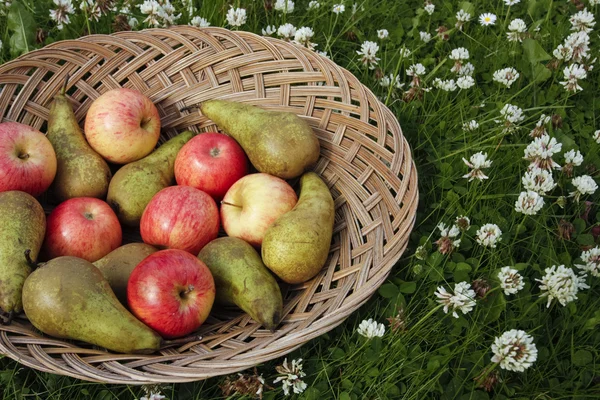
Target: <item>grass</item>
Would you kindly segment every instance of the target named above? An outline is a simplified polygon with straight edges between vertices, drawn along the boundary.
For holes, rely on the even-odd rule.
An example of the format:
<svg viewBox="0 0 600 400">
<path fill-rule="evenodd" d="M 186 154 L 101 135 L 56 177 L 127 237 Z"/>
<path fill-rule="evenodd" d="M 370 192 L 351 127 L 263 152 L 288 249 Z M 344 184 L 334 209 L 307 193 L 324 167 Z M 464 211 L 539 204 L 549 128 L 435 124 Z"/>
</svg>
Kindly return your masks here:
<svg viewBox="0 0 600 400">
<path fill-rule="evenodd" d="M 238 0 L 229 2 L 195 0 L 196 14 L 207 18 L 213 26 L 224 26 L 229 4 L 247 9 L 247 21 L 239 28 L 259 33 L 268 25 L 279 26 L 285 22 L 314 28 L 313 42 L 339 64 L 351 71 L 391 108 L 401 123 L 418 167 L 421 200 L 409 247 L 389 278 L 372 299 L 338 328 L 312 341 L 288 356 L 288 360 L 302 358 L 307 389 L 294 397 L 305 399 L 594 399 L 600 397 L 600 315 L 599 278 L 588 273 L 586 281 L 590 288 L 577 292 L 577 299 L 563 306 L 555 300 L 548 308 L 539 283 L 549 266 L 564 265 L 579 273 L 581 252 L 598 246 L 599 192 L 583 195 L 578 203 L 571 196 L 573 176 L 587 175 L 600 182 L 600 145 L 593 135 L 600 126 L 600 103 L 597 99 L 599 78 L 595 70 L 587 71 L 587 78 L 578 80 L 582 90 L 575 93 L 565 90 L 563 69 L 574 62 L 556 60 L 552 52 L 571 32 L 570 17 L 584 7 L 598 18 L 600 6 L 591 1 L 524 0 L 509 7 L 502 1 L 461 2 L 434 0 L 435 10 L 429 16 L 422 1 L 366 0 L 355 4 L 346 0 L 344 13 L 332 13 L 333 1 L 321 1 L 318 9 L 308 11 L 308 1 L 296 1 L 294 13 L 286 14 L 268 9 L 275 1 Z M 3 62 L 26 49 L 89 33 L 112 33 L 115 13 L 109 12 L 97 21 L 87 18 L 77 4 L 68 24 L 60 31 L 49 17 L 50 1 L 13 0 L 12 13 L 0 18 Z M 0 360 L 0 391 L 5 399 L 109 399 L 138 398 L 145 393 L 141 387 L 93 384 L 31 370 L 5 358 Z M 529 165 L 523 158 L 525 147 L 533 140 L 529 135 L 542 113 L 553 118 L 544 127 L 563 147 L 553 160 L 564 166 L 564 152 L 579 149 L 585 160 L 571 174 L 565 169 L 551 171 L 557 186 L 543 195 L 545 205 L 532 216 L 515 211 L 515 202 L 524 188 L 521 180 Z M 532 336 L 538 352 L 537 360 L 523 372 L 508 371 L 491 361 L 494 339 L 510 329 L 522 329 Z M 456 318 L 444 312 L 434 293 L 440 285 L 450 292 L 459 281 L 489 289 L 471 311 Z M 226 376 L 188 384 L 166 385 L 154 388 L 170 399 L 202 399 L 225 398 L 219 386 L 225 382 Z M 435 87 L 435 78 L 456 80 L 450 57 L 452 50 L 461 47 L 468 49 L 475 86 L 449 92 Z M 438 245 L 440 221 L 451 225 L 460 214 L 470 217 L 471 228 L 460 233 L 461 244 L 447 255 Z M 526 284 L 517 294 L 504 295 L 496 274 L 504 265 L 517 269 Z M 462 160 L 480 151 L 487 154 L 492 166 L 482 170 L 490 179 L 469 181 L 462 177 L 470 171 Z M 281 359 L 257 366 L 265 380 L 264 399 L 283 398 L 280 384 L 273 384 Z M 497 224 L 503 235 L 494 249 L 476 243 L 477 229 L 487 223 Z M 504 127 L 500 112 L 507 103 L 521 107 L 524 117 L 509 134 Z M 371 318 L 387 326 L 384 336 L 367 339 L 356 333 L 361 320 Z M 379 63 L 369 70 L 357 53 L 365 40 L 378 43 Z M 515 67 L 520 77 L 508 88 L 493 80 L 494 70 Z M 507 41 L 508 24 L 517 17 L 528 25 L 522 42 Z M 410 89 L 407 67 L 420 62 L 427 71 L 420 78 L 421 91 Z M 590 59 L 579 62 L 589 66 L 599 47 L 598 34 L 590 31 Z M 481 27 L 476 18 L 486 11 L 498 16 L 495 25 Z M 191 17 L 184 3 L 172 1 L 177 13 L 183 13 L 177 22 L 187 24 Z M 471 14 L 471 21 L 456 29 L 456 14 L 461 8 Z M 381 77 L 391 75 L 405 86 L 381 86 Z M 480 126 L 473 131 L 463 130 L 462 125 L 474 119 Z M 390 31 L 387 40 L 376 37 L 378 28 Z M 433 38 L 427 43 L 421 41 L 419 32 L 429 32 Z M 34 31 L 42 27 L 44 40 L 36 43 Z M 131 7 L 132 13 L 144 28 L 139 8 Z M 397 317 L 395 331 L 385 319 Z M 488 390 L 480 384 L 487 378 Z"/>
</svg>

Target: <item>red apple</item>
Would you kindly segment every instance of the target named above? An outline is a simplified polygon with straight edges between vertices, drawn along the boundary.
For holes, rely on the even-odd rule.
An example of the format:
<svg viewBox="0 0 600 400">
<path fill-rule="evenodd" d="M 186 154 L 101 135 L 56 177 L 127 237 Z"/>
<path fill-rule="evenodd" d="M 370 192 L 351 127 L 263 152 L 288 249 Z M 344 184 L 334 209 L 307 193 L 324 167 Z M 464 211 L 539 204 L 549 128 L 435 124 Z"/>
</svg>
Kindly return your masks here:
<svg viewBox="0 0 600 400">
<path fill-rule="evenodd" d="M 194 331 L 205 321 L 209 314 L 215 298 L 215 286 L 213 277 L 209 269 L 201 260 L 187 252 L 175 249 L 169 249 L 157 252 L 147 257 L 136 266 L 130 276 L 127 287 L 127 295 L 129 308 L 136 317 L 165 338 L 174 338 L 184 336 Z"/>
<path fill-rule="evenodd" d="M 206 193 L 190 186 L 173 186 L 163 189 L 154 196 L 143 212 L 140 223 L 140 232 L 144 242 L 161 248 L 168 248 L 184 250 L 196 255 L 209 242 L 217 237 L 219 228 L 219 214 L 216 202 Z"/>
<path fill-rule="evenodd" d="M 216 201 L 220 201 L 228 190 L 235 182 L 248 173 L 248 160 L 242 148 L 233 138 L 220 133 L 211 132 L 201 134 L 193 138 L 182 147 L 177 156 L 174 166 L 175 177 L 178 185 L 191 186 L 204 191 L 213 197 Z"/>
<path fill-rule="evenodd" d="M 85 135 L 91 147 L 108 161 L 118 164 L 125 164 L 142 158 L 149 154 L 155 147 L 159 139 L 161 124 L 158 111 L 150 99 L 137 90 L 122 88 L 111 90 L 103 94 L 94 101 L 88 110 L 85 121 Z"/>
<path fill-rule="evenodd" d="M 75 256 L 93 262 L 97 261 L 121 245 L 122 237 L 122 231 L 117 216 L 107 203 L 99 199 L 86 197 L 80 197 L 67 200 L 58 205 L 48 216 L 45 240 L 43 246 L 43 254 L 48 260 L 60 256 Z"/>
<path fill-rule="evenodd" d="M 261 245 L 267 229 L 277 218 L 291 210 L 297 202 L 297 195 L 291 186 L 283 179 L 264 173 L 257 173 L 245 176 L 232 185 L 221 203 L 221 218 L 224 229 L 228 236 L 237 237 L 257 247 Z"/>
<path fill-rule="evenodd" d="M 2 122 L 0 126 L 0 191 L 17 190 L 27 192 L 33 196 L 37 196 L 46 191 L 54 179 L 57 167 L 57 162 L 55 152 L 49 140 L 39 131 L 27 125 L 15 122 Z"/>
</svg>

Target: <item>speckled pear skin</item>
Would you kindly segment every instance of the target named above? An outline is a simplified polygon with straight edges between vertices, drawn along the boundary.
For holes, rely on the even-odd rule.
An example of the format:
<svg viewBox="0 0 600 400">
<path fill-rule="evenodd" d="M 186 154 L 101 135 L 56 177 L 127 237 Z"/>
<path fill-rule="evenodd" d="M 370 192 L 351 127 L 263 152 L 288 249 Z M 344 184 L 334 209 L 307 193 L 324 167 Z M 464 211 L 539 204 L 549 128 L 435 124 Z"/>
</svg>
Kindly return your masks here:
<svg viewBox="0 0 600 400">
<path fill-rule="evenodd" d="M 49 113 L 47 136 L 55 151 L 57 159 L 57 172 L 52 185 L 53 193 L 57 200 L 62 201 L 76 197 L 92 197 L 104 199 L 106 195 L 111 177 L 111 172 L 105 160 L 89 146 L 76 120 L 72 107 L 67 98 L 63 89 L 54 97 Z"/>
<path fill-rule="evenodd" d="M 144 158 L 121 167 L 115 174 L 110 183 L 108 191 L 107 200 L 117 215 L 122 224 L 132 227 L 139 227 L 139 223 L 144 210 L 155 194 L 174 183 L 174 165 L 176 157 L 179 151 L 195 134 L 190 131 L 185 131 L 167 141 L 154 151 Z"/>
<path fill-rule="evenodd" d="M 54 259 L 36 269 L 27 279 L 23 288 L 23 308 L 29 320 L 37 329 L 53 337 L 80 340 L 117 352 L 126 353 L 151 353 L 159 348 L 162 340 L 160 336 L 133 316 L 117 299 L 100 270 L 88 261 L 70 256 L 62 256 Z"/>
<path fill-rule="evenodd" d="M 263 240 L 261 252 L 264 264 L 280 278 L 287 283 L 295 284 L 307 281 L 316 275 L 321 269 L 327 260 L 333 231 L 335 211 L 333 199 L 327 186 L 316 173 L 310 172 L 303 174 L 300 180 L 300 193 L 298 201 L 294 208 L 277 219 L 268 229 Z"/>
<path fill-rule="evenodd" d="M 140 262 L 148 256 L 158 251 L 157 249 L 150 245 L 143 243 L 130 243 L 119 247 L 100 259 L 92 263 L 102 272 L 116 296 L 123 305 L 127 306 L 127 284 L 132 271 Z"/>
<path fill-rule="evenodd" d="M 23 309 L 21 299 L 24 282 L 31 272 L 32 268 L 24 254 L 28 250 L 32 261 L 36 260 L 44 238 L 46 227 L 46 218 L 42 207 L 35 198 L 25 192 L 17 191 L 0 192 L 0 310 L 6 313 L 19 312 Z"/>
<path fill-rule="evenodd" d="M 225 304 L 235 304 L 267 329 L 274 330 L 281 320 L 283 311 L 283 303 L 280 289 L 274 277 L 263 263 L 257 251 L 248 243 L 241 239 L 233 237 L 221 237 L 210 242 L 198 253 L 198 258 L 206 264 L 214 277 L 216 290 L 216 301 Z"/>
<path fill-rule="evenodd" d="M 246 153 L 253 166 L 260 172 L 267 173 L 285 179 L 291 179 L 299 176 L 306 170 L 315 165 L 319 158 L 320 152 L 320 143 L 309 124 L 294 113 L 265 110 L 255 106 L 242 103 L 222 100 L 207 100 L 200 105 L 202 113 L 216 123 L 218 127 L 237 141 Z"/>
</svg>

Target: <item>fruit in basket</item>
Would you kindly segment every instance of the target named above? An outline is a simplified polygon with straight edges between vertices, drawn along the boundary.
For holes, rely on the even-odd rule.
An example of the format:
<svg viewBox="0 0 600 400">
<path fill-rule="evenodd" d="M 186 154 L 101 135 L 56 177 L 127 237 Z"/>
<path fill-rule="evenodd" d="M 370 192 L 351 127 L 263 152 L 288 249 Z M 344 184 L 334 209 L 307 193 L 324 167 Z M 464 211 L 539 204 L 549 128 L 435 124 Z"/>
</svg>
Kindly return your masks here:
<svg viewBox="0 0 600 400">
<path fill-rule="evenodd" d="M 231 186 L 238 180 L 248 173 L 248 162 L 244 151 L 234 139 L 221 133 L 209 132 L 196 136 L 183 146 L 175 161 L 175 177 L 178 185 L 191 186 L 204 191 L 213 197 L 216 201 L 220 201 Z"/>
<path fill-rule="evenodd" d="M 230 236 L 242 239 L 254 246 L 259 247 L 268 228 L 275 220 L 292 209 L 296 205 L 297 196 L 293 188 L 283 179 L 264 173 L 257 173 L 248 175 L 239 180 L 231 186 L 221 203 L 221 218 L 224 230 Z"/>
<path fill-rule="evenodd" d="M 38 196 L 48 189 L 55 177 L 57 166 L 56 155 L 51 143 L 41 132 L 27 125 L 15 122 L 2 122 L 0 126 L 0 192 L 12 190 L 18 190 L 26 192 L 34 196 Z"/>
<path fill-rule="evenodd" d="M 106 202 L 95 198 L 80 197 L 67 200 L 56 207 L 48 217 L 46 233 L 42 251 L 43 258 L 50 259 L 61 256 L 75 256 L 93 262 L 102 258 L 121 245 L 122 235 L 121 227 L 115 214 Z"/>
<path fill-rule="evenodd" d="M 281 320 L 283 311 L 283 303 L 280 289 L 275 279 L 263 263 L 259 254 L 251 245 L 241 239 L 230 237 L 221 237 L 212 241 L 203 248 L 197 257 L 204 262 L 210 270 L 214 278 L 217 289 L 216 298 L 217 302 L 228 305 L 236 305 L 269 330 L 274 330 Z"/>
<path fill-rule="evenodd" d="M 145 243 L 130 243 L 119 247 L 100 259 L 93 263 L 103 274 L 116 296 L 122 304 L 127 305 L 127 285 L 131 272 L 143 259 L 159 250 Z"/>
<path fill-rule="evenodd" d="M 205 321 L 209 314 L 215 298 L 215 284 L 210 271 L 204 263 L 195 256 L 183 250 L 169 249 L 157 252 L 144 259 L 133 271 L 130 276 L 127 291 L 129 307 L 138 318 L 165 338 L 174 338 L 184 336 L 196 330 Z"/>
<path fill-rule="evenodd" d="M 46 219 L 43 208 L 33 196 L 21 191 L 9 191 L 0 193 L 0 312 L 8 313 L 8 320 L 12 314 L 22 310 L 21 294 L 24 282 L 32 270 L 33 264 L 36 260 L 43 241 L 46 227 Z"/>
<path fill-rule="evenodd" d="M 334 204 L 331 194 L 327 186 L 318 175 L 312 172 L 307 172 L 300 178 L 300 196 L 294 209 L 276 220 L 266 232 L 262 247 L 262 258 L 266 266 L 284 281 L 293 284 L 307 281 L 313 277 L 321 270 L 328 256 L 331 241 L 335 215 Z"/>
<path fill-rule="evenodd" d="M 149 155 L 137 161 L 125 165 L 116 172 L 109 185 L 107 201 L 115 211 L 122 224 L 137 228 L 144 210 L 154 195 L 164 188 L 173 184 L 174 178 L 174 166 L 176 157 L 182 146 L 192 138 L 194 132 L 186 131 L 170 139 Z"/>
<path fill-rule="evenodd" d="M 294 113 L 286 112 L 265 110 L 258 107 L 242 103 L 222 100 L 211 100 L 201 103 L 201 109 L 202 113 L 216 123 L 218 127 L 231 136 L 239 143 L 246 153 L 250 161 L 258 171 L 270 174 L 285 179 L 290 179 L 300 176 L 303 172 L 316 164 L 320 154 L 320 145 L 318 139 L 309 124 Z"/>
<path fill-rule="evenodd" d="M 126 88 L 118 88 L 106 92 L 96 99 L 89 108 L 85 121 L 85 135 L 92 148 L 110 162 L 118 164 L 126 164 L 141 159 L 150 153 L 157 144 L 160 134 L 161 123 L 158 111 L 152 101 L 139 91 Z"/>
<path fill-rule="evenodd" d="M 28 277 L 23 288 L 23 308 L 30 322 L 39 330 L 51 336 L 69 339 L 80 340 L 118 352 L 127 353 L 147 353 L 155 351 L 160 347 L 162 340 L 160 336 L 133 316 L 117 299 L 100 270 L 88 261 L 75 257 L 66 256 L 56 258 L 39 267 Z"/>
<path fill-rule="evenodd" d="M 140 223 L 140 231 L 143 241 L 148 244 L 163 248 L 181 249 L 197 255 L 201 248 L 209 242 L 217 237 L 219 229 L 219 213 L 216 203 L 209 195 L 202 191 L 191 187 L 183 186 L 172 186 L 162 190 L 154 196 L 144 211 Z"/>
<path fill-rule="evenodd" d="M 89 146 L 78 124 L 71 104 L 65 95 L 66 81 L 65 85 L 54 98 L 50 107 L 47 132 L 47 137 L 56 152 L 57 162 L 57 171 L 52 187 L 54 195 L 59 201 L 77 197 L 89 197 L 104 198 L 107 192 L 111 174 L 110 170 L 105 160 Z"/>
</svg>

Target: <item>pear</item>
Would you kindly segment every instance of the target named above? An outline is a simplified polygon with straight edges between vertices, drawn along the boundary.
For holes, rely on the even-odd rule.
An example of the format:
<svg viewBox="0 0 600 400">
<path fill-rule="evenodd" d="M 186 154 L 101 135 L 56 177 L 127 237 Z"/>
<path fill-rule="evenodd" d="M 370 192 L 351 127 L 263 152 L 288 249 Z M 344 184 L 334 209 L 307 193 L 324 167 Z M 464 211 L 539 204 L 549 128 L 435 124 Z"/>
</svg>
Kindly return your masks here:
<svg viewBox="0 0 600 400">
<path fill-rule="evenodd" d="M 108 191 L 107 201 L 115 211 L 120 221 L 125 225 L 133 227 L 139 227 L 139 223 L 144 210 L 155 194 L 174 183 L 174 165 L 177 154 L 184 144 L 194 136 L 193 132 L 185 131 L 166 142 L 153 152 L 140 160 L 127 164 L 118 170 L 111 181 Z"/>
<path fill-rule="evenodd" d="M 212 120 L 220 128 L 235 139 L 247 154 L 250 161 L 259 172 L 267 173 L 285 179 L 290 179 L 300 176 L 303 172 L 316 164 L 320 154 L 320 146 L 319 141 L 309 124 L 294 113 L 264 110 L 258 107 L 242 103 L 220 100 L 210 100 L 202 103 L 200 107 L 203 114 Z"/>
<path fill-rule="evenodd" d="M 34 271 L 26 280 L 23 289 L 23 308 L 30 322 L 38 329 L 46 334 L 59 338 L 81 340 L 116 352 L 129 353 L 151 353 L 160 348 L 162 340 L 160 336 L 137 319 L 118 301 L 100 270 L 88 261 L 73 256 L 62 256 L 51 260 Z"/>
<path fill-rule="evenodd" d="M 216 293 L 216 301 L 223 304 L 234 304 L 246 312 L 256 321 L 260 323 L 269 330 L 274 330 L 282 318 L 283 308 L 282 296 L 276 280 L 262 262 L 259 254 L 251 245 L 241 239 L 232 237 L 221 237 L 210 242 L 198 253 L 198 258 L 206 264 L 210 270 L 215 281 Z"/>
<path fill-rule="evenodd" d="M 130 274 L 137 265 L 144 259 L 158 250 L 150 245 L 143 243 L 130 243 L 119 247 L 100 259 L 92 263 L 102 272 L 116 296 L 123 305 L 127 305 L 127 286 Z"/>
<path fill-rule="evenodd" d="M 298 201 L 294 208 L 280 217 L 267 229 L 262 245 L 262 259 L 266 266 L 285 282 L 294 284 L 304 282 L 312 278 L 320 271 L 327 259 L 331 242 L 334 223 L 335 212 L 333 199 L 328 188 L 318 175 L 312 172 L 303 174 L 300 180 L 300 193 Z"/>
<path fill-rule="evenodd" d="M 77 122 L 71 105 L 65 94 L 67 81 L 61 90 L 54 98 L 50 107 L 48 122 L 47 136 L 55 151 L 57 159 L 57 172 L 52 185 L 54 195 L 60 202 L 75 197 L 93 197 L 103 199 L 106 195 L 111 176 L 111 172 L 105 160 L 89 146 Z"/>
<path fill-rule="evenodd" d="M 21 296 L 23 285 L 27 277 L 31 272 L 43 241 L 46 228 L 46 218 L 42 207 L 35 198 L 25 192 L 17 191 L 0 192 L 0 311 L 8 314 L 5 322 L 9 322 L 13 314 L 22 310 Z"/>
</svg>

